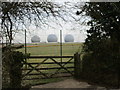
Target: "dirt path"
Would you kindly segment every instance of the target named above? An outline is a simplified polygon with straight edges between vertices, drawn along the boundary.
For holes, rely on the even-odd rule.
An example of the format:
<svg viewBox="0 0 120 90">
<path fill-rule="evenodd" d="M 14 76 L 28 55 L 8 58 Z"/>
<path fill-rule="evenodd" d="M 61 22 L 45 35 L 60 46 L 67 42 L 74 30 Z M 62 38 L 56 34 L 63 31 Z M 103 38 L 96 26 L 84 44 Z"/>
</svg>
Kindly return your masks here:
<svg viewBox="0 0 120 90">
<path fill-rule="evenodd" d="M 92 88 L 96 90 L 96 89 L 99 90 L 107 90 L 103 87 L 95 86 L 89 84 L 85 82 L 80 82 L 74 79 L 66 79 L 66 80 L 58 82 L 41 85 L 31 87 L 34 88 Z"/>
</svg>

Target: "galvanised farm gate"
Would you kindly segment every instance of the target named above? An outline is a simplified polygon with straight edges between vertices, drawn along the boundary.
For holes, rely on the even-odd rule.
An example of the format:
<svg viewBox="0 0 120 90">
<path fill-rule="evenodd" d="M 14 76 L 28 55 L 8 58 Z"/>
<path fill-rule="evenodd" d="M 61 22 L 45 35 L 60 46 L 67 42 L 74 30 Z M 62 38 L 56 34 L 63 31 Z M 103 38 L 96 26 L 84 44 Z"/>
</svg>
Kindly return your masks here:
<svg viewBox="0 0 120 90">
<path fill-rule="evenodd" d="M 24 64 L 22 69 L 23 71 L 23 80 L 27 80 L 44 79 L 55 78 L 64 77 L 68 77 L 72 76 L 76 73 L 77 74 L 76 70 L 79 69 L 77 65 L 75 64 L 78 64 L 79 60 L 79 54 L 75 54 L 74 56 L 30 56 L 27 61 L 25 60 L 23 61 L 23 65 Z M 33 61 L 38 61 L 36 62 Z M 62 63 L 61 61 L 62 59 Z"/>
</svg>

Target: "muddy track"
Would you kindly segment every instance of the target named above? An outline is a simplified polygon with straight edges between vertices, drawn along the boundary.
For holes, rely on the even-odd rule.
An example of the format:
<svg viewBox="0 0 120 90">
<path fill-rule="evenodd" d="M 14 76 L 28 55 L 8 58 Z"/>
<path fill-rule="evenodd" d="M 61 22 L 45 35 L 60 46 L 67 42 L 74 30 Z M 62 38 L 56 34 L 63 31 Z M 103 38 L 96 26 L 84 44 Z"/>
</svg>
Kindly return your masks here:
<svg viewBox="0 0 120 90">
<path fill-rule="evenodd" d="M 106 90 L 106 88 L 98 86 L 92 85 L 89 84 L 85 82 L 81 82 L 74 79 L 68 79 L 58 82 L 52 83 L 41 85 L 34 86 L 31 88 L 88 88 L 89 89 L 90 88 L 96 90 Z"/>
</svg>

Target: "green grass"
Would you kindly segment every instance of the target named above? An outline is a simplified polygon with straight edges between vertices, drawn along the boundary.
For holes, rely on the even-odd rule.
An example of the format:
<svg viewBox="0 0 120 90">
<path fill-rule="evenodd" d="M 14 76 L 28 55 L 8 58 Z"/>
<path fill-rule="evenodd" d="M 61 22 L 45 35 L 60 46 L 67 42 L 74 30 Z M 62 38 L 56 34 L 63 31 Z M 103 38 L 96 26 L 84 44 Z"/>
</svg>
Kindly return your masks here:
<svg viewBox="0 0 120 90">
<path fill-rule="evenodd" d="M 44 56 L 48 55 L 51 56 L 49 55 L 56 56 L 60 55 L 60 44 L 58 43 L 45 43 L 47 44 L 42 43 L 40 44 L 36 44 L 40 46 L 38 47 L 27 47 L 27 53 L 30 53 L 32 55 L 39 55 Z M 81 46 L 84 44 L 78 43 L 63 43 L 62 50 L 62 54 L 65 55 L 75 55 L 73 54 L 81 50 Z M 24 53 L 25 52 L 25 48 L 21 49 L 18 50 Z M 31 45 L 33 45 L 32 43 Z"/>
<path fill-rule="evenodd" d="M 42 43 L 38 44 L 32 44 L 26 45 L 31 47 L 28 47 L 27 48 L 27 53 L 30 53 L 30 55 L 48 56 L 59 56 L 60 54 L 60 44 L 58 43 Z M 73 56 L 74 54 L 82 49 L 82 45 L 84 44 L 78 43 L 63 43 L 62 50 L 63 56 L 71 56 L 71 55 Z M 41 80 L 37 79 L 39 80 L 24 80 L 23 83 L 25 85 L 33 85 L 41 83 L 45 83 L 54 82 L 61 80 L 63 80 L 63 78 L 53 78 L 49 79 Z M 59 65 L 55 64 L 43 64 L 37 67 L 38 68 L 46 68 L 49 67 L 47 68 L 51 67 L 49 68 L 54 67 L 60 67 Z M 39 63 L 43 61 L 43 59 L 27 59 L 27 62 L 30 63 Z M 56 69 L 51 70 L 41 70 L 41 72 L 46 73 L 48 73 L 48 76 L 53 73 L 58 69 Z M 25 78 L 38 78 L 42 76 L 39 75 L 33 75 L 24 77 Z M 75 66 L 74 65 L 74 64 L 66 64 L 65 67 Z M 20 51 L 24 53 L 25 48 L 21 48 L 23 49 L 18 49 L 18 51 Z M 69 60 L 69 58 L 65 59 L 62 59 L 63 62 L 64 60 L 64 62 Z M 46 60 L 48 61 L 44 61 L 47 62 L 54 62 L 50 59 Z M 58 62 L 59 62 L 62 60 L 60 59 L 54 59 Z M 33 74 L 34 73 L 38 73 L 38 72 L 34 70 L 35 71 L 30 72 Z M 37 45 L 37 47 L 32 47 L 30 46 L 32 45 Z M 66 70 L 62 69 L 58 72 L 62 72 Z M 29 71 L 24 71 L 23 74 L 24 74 Z M 73 71 L 73 69 L 68 69 L 71 71 Z M 37 65 L 31 65 L 34 67 Z M 27 66 L 27 68 L 32 68 L 28 66 Z M 74 60 L 70 61 L 73 62 L 74 62 Z M 25 65 L 22 67 L 25 68 Z"/>
</svg>

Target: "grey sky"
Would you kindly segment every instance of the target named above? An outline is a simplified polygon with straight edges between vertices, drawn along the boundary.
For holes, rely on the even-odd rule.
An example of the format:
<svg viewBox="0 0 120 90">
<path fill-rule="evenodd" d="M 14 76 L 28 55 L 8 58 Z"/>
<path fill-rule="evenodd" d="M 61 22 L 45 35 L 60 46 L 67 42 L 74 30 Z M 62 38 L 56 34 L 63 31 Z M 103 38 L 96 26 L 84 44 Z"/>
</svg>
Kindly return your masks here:
<svg viewBox="0 0 120 90">
<path fill-rule="evenodd" d="M 86 31 L 89 27 L 83 24 L 82 22 L 86 22 L 90 20 L 90 18 L 89 17 L 78 15 L 77 17 L 76 12 L 78 10 L 82 10 L 79 8 L 74 6 L 82 6 L 84 3 L 83 2 L 79 3 L 77 1 L 75 2 L 71 2 L 65 3 L 63 2 L 67 0 L 65 0 L 61 2 L 57 1 L 53 3 L 55 3 L 60 5 L 64 5 L 62 6 L 64 7 L 60 8 L 60 13 L 61 17 L 64 17 L 65 20 L 61 19 L 63 18 L 58 17 L 56 17 L 56 18 L 52 16 L 46 17 L 46 14 L 44 13 L 42 13 L 43 17 L 42 21 L 43 21 L 47 24 L 42 24 L 39 22 L 35 22 L 38 23 L 39 27 L 36 27 L 33 22 L 29 23 L 28 24 L 26 20 L 27 29 L 23 26 L 22 26 L 18 29 L 24 29 L 22 30 L 26 29 L 27 31 L 27 43 L 31 43 L 31 37 L 35 36 L 33 35 L 37 35 L 41 38 L 41 42 L 46 42 L 47 40 L 47 36 L 50 34 L 56 34 L 57 38 L 58 36 L 58 40 L 59 42 L 59 38 L 60 30 L 62 30 L 63 34 L 61 35 L 63 35 L 62 39 L 63 37 L 63 41 L 64 43 L 64 38 L 66 34 L 72 34 L 74 36 L 75 42 L 83 42 L 85 40 L 86 36 Z M 18 30 L 14 37 L 13 43 L 14 42 L 15 43 L 24 43 L 25 39 L 24 41 L 24 35 L 25 37 L 24 31 Z"/>
</svg>

